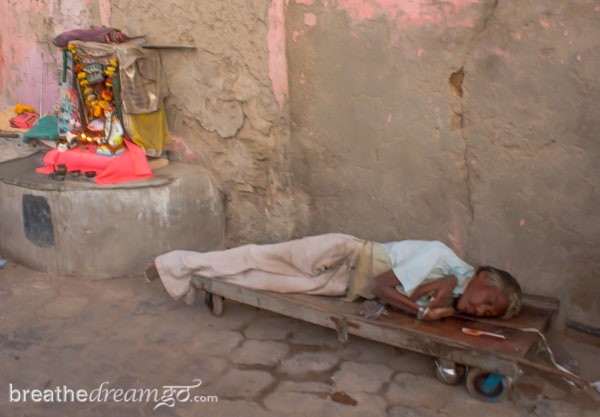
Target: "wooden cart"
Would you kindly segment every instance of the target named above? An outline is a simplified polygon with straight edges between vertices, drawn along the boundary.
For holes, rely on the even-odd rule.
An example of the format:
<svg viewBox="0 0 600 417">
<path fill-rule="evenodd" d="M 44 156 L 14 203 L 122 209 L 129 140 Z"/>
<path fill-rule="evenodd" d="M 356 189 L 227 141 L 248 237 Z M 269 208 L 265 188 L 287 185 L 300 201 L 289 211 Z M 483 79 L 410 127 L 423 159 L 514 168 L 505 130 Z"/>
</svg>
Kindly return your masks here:
<svg viewBox="0 0 600 417">
<path fill-rule="evenodd" d="M 503 398 L 510 390 L 514 381 L 521 376 L 526 368 L 532 368 L 563 377 L 572 384 L 581 388 L 589 386 L 588 382 L 551 364 L 532 359 L 545 343 L 543 334 L 548 328 L 559 306 L 558 299 L 529 295 L 523 296 L 523 309 L 519 316 L 510 320 L 479 319 L 463 316 L 452 317 L 437 321 L 420 321 L 411 316 L 398 312 L 391 311 L 375 320 L 364 318 L 358 314 L 360 303 L 345 302 L 341 298 L 300 294 L 284 294 L 254 290 L 214 279 L 194 275 L 191 286 L 205 292 L 205 300 L 215 315 L 222 315 L 224 298 L 293 318 L 336 330 L 340 341 L 345 343 L 351 334 L 382 343 L 436 357 L 436 375 L 443 383 L 456 384 L 465 379 L 468 393 L 483 400 L 493 402 Z M 473 335 L 473 330 L 492 333 L 488 334 Z"/>
</svg>

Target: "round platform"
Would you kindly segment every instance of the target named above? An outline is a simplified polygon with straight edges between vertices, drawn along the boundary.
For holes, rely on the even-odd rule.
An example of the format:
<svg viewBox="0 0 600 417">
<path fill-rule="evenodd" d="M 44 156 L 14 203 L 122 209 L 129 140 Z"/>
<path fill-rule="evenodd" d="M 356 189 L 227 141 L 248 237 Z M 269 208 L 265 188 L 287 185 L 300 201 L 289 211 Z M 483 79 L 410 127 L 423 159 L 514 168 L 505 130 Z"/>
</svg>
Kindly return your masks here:
<svg viewBox="0 0 600 417">
<path fill-rule="evenodd" d="M 222 243 L 224 232 L 224 216 L 221 196 L 208 173 L 202 166 L 173 163 L 154 172 L 152 178 L 115 185 L 97 186 L 91 178 L 68 176 L 61 181 L 35 172 L 35 168 L 42 166 L 42 154 L 38 153 L 28 157 L 0 164 L 0 252 L 5 257 L 35 270 L 87 278 L 105 278 L 142 273 L 148 263 L 157 255 L 173 249 L 206 250 L 217 247 Z"/>
</svg>

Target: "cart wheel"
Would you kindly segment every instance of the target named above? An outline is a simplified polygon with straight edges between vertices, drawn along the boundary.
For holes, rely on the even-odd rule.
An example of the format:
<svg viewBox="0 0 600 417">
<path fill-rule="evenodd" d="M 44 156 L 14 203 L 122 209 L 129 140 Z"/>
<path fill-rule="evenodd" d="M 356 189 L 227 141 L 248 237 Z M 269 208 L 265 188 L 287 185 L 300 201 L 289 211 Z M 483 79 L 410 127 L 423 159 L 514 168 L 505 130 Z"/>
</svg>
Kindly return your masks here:
<svg viewBox="0 0 600 417">
<path fill-rule="evenodd" d="M 223 310 L 224 298 L 220 296 L 213 294 L 209 292 L 205 292 L 205 297 L 204 301 L 211 311 L 215 316 L 220 316 L 223 314 Z"/>
<path fill-rule="evenodd" d="M 204 301 L 205 303 L 209 308 L 211 311 L 213 307 L 213 297 L 212 293 L 208 292 L 205 292 Z"/>
<path fill-rule="evenodd" d="M 510 392 L 512 386 L 511 379 L 505 376 L 487 371 L 477 368 L 472 368 L 467 372 L 466 385 L 467 391 L 476 398 L 489 402 L 496 402 L 503 398 L 506 394 Z"/>
<path fill-rule="evenodd" d="M 445 384 L 450 385 L 457 385 L 463 381 L 467 370 L 466 366 L 461 364 L 457 364 L 452 361 L 441 359 L 436 359 L 435 364 L 435 374 L 437 379 Z"/>
</svg>

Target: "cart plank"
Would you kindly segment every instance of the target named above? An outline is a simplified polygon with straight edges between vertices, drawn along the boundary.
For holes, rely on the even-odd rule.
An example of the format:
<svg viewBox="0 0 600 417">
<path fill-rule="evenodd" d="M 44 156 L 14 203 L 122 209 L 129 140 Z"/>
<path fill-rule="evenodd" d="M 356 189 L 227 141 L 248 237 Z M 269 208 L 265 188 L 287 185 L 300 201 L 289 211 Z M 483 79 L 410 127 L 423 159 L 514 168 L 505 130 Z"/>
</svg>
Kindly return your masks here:
<svg viewBox="0 0 600 417">
<path fill-rule="evenodd" d="M 480 320 L 469 317 L 451 317 L 437 321 L 421 321 L 401 312 L 392 311 L 376 320 L 365 319 L 357 313 L 361 303 L 347 302 L 338 297 L 331 297 L 301 294 L 285 294 L 255 290 L 227 283 L 224 279 L 211 279 L 195 275 L 191 281 L 194 287 L 231 300 L 325 327 L 337 330 L 339 334 L 346 333 L 398 347 L 461 363 L 514 377 L 519 375 L 520 371 L 517 363 L 539 342 L 537 334 L 518 330 L 524 327 L 537 329 L 543 332 L 548 326 L 554 311 L 553 304 L 548 299 L 538 303 L 524 303 L 523 311 L 517 318 L 510 320 Z M 502 334 L 506 339 L 500 339 L 487 336 L 471 336 L 462 332 L 463 326 Z"/>
</svg>

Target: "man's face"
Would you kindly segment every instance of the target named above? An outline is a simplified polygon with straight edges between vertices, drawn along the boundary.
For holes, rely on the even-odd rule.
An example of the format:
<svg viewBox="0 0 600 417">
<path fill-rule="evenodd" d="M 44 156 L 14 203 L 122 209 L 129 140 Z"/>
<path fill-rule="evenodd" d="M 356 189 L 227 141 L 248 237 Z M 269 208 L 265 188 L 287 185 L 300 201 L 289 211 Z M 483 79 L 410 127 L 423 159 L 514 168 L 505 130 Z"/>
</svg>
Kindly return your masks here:
<svg viewBox="0 0 600 417">
<path fill-rule="evenodd" d="M 478 317 L 499 317 L 503 315 L 508 307 L 509 302 L 508 298 L 503 291 L 496 287 L 487 283 L 489 273 L 486 271 L 481 271 L 471 281 L 458 301 L 457 308 L 461 312 Z"/>
</svg>

